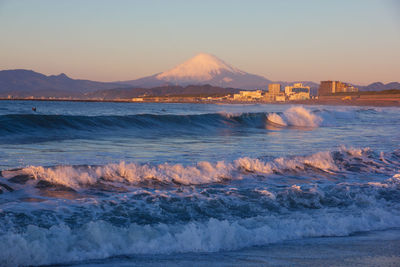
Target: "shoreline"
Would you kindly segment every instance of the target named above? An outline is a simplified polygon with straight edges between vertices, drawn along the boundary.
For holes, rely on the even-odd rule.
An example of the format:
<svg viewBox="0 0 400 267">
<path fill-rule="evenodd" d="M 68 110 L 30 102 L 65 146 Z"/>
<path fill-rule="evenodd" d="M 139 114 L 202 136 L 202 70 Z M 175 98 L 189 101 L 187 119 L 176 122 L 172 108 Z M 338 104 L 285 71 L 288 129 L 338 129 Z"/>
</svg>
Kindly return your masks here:
<svg viewBox="0 0 400 267">
<path fill-rule="evenodd" d="M 196 104 L 217 104 L 222 105 L 229 104 L 227 105 L 259 104 L 289 105 L 320 105 L 343 106 L 363 106 L 386 107 L 400 107 L 400 99 L 368 100 L 323 100 L 315 99 L 296 101 L 275 102 L 257 101 L 233 101 L 227 100 L 223 101 L 219 100 L 213 101 L 174 100 L 168 101 L 134 101 L 118 99 L 110 100 L 82 99 L 26 99 L 20 98 L 16 99 L 0 98 L 0 101 L 22 101 L 43 102 L 47 101 L 62 102 L 94 102 L 117 103 L 173 103 Z"/>
<path fill-rule="evenodd" d="M 140 254 L 112 256 L 104 259 L 96 259 L 69 263 L 78 266 L 94 266 L 99 267 L 112 265 L 125 266 L 137 265 L 144 266 L 163 266 L 167 265 L 172 266 L 186 266 L 194 264 L 200 266 L 269 266 L 273 267 L 278 266 L 336 266 L 340 267 L 351 266 L 396 266 L 400 259 L 397 251 L 400 245 L 400 233 L 398 229 L 389 229 L 379 231 L 361 232 L 348 236 L 314 237 L 294 240 L 290 240 L 259 246 L 253 246 L 241 249 L 229 251 L 209 252 L 196 252 L 148 255 L 150 254 Z"/>
</svg>

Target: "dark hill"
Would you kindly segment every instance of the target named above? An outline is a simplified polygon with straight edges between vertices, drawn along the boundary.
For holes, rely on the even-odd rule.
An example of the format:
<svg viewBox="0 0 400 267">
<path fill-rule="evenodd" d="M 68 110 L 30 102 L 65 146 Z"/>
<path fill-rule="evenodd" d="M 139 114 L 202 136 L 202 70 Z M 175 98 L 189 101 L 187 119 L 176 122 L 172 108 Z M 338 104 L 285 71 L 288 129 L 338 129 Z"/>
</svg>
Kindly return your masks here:
<svg viewBox="0 0 400 267">
<path fill-rule="evenodd" d="M 48 76 L 29 70 L 17 69 L 19 70 L 6 70 L 0 71 L 0 97 L 6 97 L 7 95 L 11 95 L 15 97 L 26 97 L 30 96 L 39 97 L 65 97 L 72 96 L 77 97 L 81 96 L 85 93 L 100 90 L 121 87 L 122 84 L 97 82 L 86 80 L 78 80 L 72 79 L 63 73 L 59 75 L 54 75 Z"/>
<path fill-rule="evenodd" d="M 400 83 L 398 82 L 393 82 L 385 84 L 381 82 L 374 82 L 376 83 L 372 83 L 366 86 L 358 86 L 358 88 L 362 91 L 380 91 L 387 90 L 400 89 Z"/>
</svg>

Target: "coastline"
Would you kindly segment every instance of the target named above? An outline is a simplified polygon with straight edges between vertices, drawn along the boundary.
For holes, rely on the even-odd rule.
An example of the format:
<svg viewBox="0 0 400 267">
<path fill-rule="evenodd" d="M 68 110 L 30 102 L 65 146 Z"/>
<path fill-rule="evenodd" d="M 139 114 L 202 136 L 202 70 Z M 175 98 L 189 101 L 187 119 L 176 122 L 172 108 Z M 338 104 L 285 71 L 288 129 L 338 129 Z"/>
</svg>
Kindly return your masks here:
<svg viewBox="0 0 400 267">
<path fill-rule="evenodd" d="M 358 100 L 360 99 L 352 100 L 335 100 L 315 99 L 296 101 L 275 102 L 259 101 L 236 101 L 226 100 L 204 101 L 199 101 L 180 99 L 178 100 L 172 99 L 169 101 L 134 101 L 122 99 L 105 100 L 91 99 L 46 99 L 36 98 L 30 99 L 18 98 L 12 99 L 4 98 L 0 98 L 0 101 L 23 101 L 42 102 L 46 101 L 63 102 L 95 102 L 118 103 L 169 103 L 202 104 L 218 104 L 222 105 L 229 104 L 235 105 L 252 104 L 263 104 L 286 105 L 320 105 L 343 106 L 363 106 L 386 107 L 400 107 L 400 99 L 374 99 Z"/>
</svg>

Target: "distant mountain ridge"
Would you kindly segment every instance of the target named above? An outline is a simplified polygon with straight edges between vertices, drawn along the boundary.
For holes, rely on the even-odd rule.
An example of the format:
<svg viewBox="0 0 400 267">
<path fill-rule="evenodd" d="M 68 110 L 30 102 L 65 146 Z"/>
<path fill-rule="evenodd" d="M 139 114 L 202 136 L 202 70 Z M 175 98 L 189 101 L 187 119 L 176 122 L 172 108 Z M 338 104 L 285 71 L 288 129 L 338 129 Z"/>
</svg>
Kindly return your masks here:
<svg viewBox="0 0 400 267">
<path fill-rule="evenodd" d="M 46 75 L 30 70 L 18 69 L 16 70 L 6 70 L 0 71 L 0 96 L 5 97 L 9 95 L 16 97 L 30 97 L 28 96 L 41 97 L 43 96 L 48 97 L 52 96 L 57 97 L 65 97 L 74 96 L 78 97 L 85 93 L 94 91 L 121 87 L 121 84 L 115 83 L 108 83 L 85 80 L 78 80 L 69 78 L 66 74 L 54 75 L 46 76 Z"/>
<path fill-rule="evenodd" d="M 21 69 L 0 71 L 0 97 L 6 97 L 10 95 L 14 97 L 67 97 L 82 98 L 88 95 L 96 95 L 91 93 L 98 91 L 97 95 L 104 94 L 109 95 L 110 92 L 119 92 L 125 94 L 126 90 L 121 89 L 128 88 L 132 94 L 132 88 L 143 90 L 153 88 L 154 92 L 163 88 L 169 88 L 161 91 L 170 93 L 171 88 L 175 88 L 182 94 L 182 88 L 188 88 L 188 86 L 197 86 L 210 85 L 202 88 L 232 88 L 246 90 L 250 90 L 259 89 L 266 90 L 269 83 L 280 83 L 283 91 L 285 86 L 294 83 L 281 81 L 274 82 L 262 76 L 248 73 L 230 65 L 222 60 L 213 55 L 201 53 L 194 57 L 164 72 L 133 80 L 117 82 L 101 82 L 77 79 L 73 79 L 62 73 L 58 75 L 52 75 L 48 76 L 34 71 Z M 393 82 L 385 84 L 377 82 L 366 86 L 356 86 L 362 91 L 378 91 L 394 89 L 400 89 L 400 82 Z M 312 95 L 317 95 L 319 84 L 311 81 L 298 81 L 309 87 L 310 85 Z M 106 91 L 111 89 L 116 89 L 113 91 Z M 208 93 L 213 94 L 213 90 Z M 114 97 L 119 97 L 118 94 Z"/>
<path fill-rule="evenodd" d="M 376 83 L 372 83 L 366 86 L 355 86 L 357 87 L 362 91 L 379 91 L 395 89 L 400 89 L 400 83 L 398 82 L 392 82 L 385 84 L 381 82 L 374 82 Z"/>
</svg>

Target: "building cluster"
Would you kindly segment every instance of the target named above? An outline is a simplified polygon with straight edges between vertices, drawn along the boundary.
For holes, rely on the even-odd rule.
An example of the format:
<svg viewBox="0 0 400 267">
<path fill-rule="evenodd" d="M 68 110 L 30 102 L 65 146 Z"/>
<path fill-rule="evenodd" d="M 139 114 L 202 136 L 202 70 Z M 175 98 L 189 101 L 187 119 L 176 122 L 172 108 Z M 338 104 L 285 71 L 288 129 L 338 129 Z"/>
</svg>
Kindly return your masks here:
<svg viewBox="0 0 400 267">
<path fill-rule="evenodd" d="M 126 99 L 114 98 L 116 99 L 109 99 L 114 101 L 145 102 L 227 102 L 249 102 L 253 101 L 268 102 L 302 101 L 312 99 L 310 98 L 316 99 L 341 98 L 342 100 L 351 99 L 355 97 L 360 97 L 354 92 L 358 92 L 359 89 L 350 84 L 339 81 L 332 81 L 321 81 L 318 91 L 318 96 L 311 97 L 310 90 L 310 86 L 306 86 L 301 83 L 294 83 L 283 88 L 280 83 L 272 83 L 268 85 L 268 90 L 244 90 L 234 94 L 206 96 L 149 96 L 145 94 L 140 96 Z M 36 97 L 32 96 L 22 97 L 17 97 L 10 95 L 1 99 L 23 99 L 62 100 L 82 100 L 78 98 L 68 97 Z M 104 101 L 108 99 L 101 98 L 95 99 L 92 98 L 91 100 Z"/>
<path fill-rule="evenodd" d="M 276 83 L 268 84 L 268 91 L 259 90 L 253 91 L 241 91 L 237 94 L 233 94 L 233 101 L 255 101 L 276 102 L 280 102 L 298 100 L 305 100 L 310 99 L 310 86 L 305 86 L 301 83 L 295 83 L 290 86 L 286 86 L 283 93 L 281 89 L 281 84 Z"/>
<path fill-rule="evenodd" d="M 358 92 L 358 88 L 357 88 L 350 84 L 338 81 L 321 81 L 320 86 L 318 91 L 318 95 L 329 95 L 337 93 L 345 93 Z"/>
<path fill-rule="evenodd" d="M 305 85 L 301 83 L 295 83 L 291 85 L 285 86 L 284 92 L 281 87 L 281 84 L 277 83 L 273 83 L 268 85 L 268 91 L 261 90 L 251 91 L 241 91 L 233 96 L 230 100 L 237 101 L 254 101 L 273 102 L 296 101 L 306 100 L 311 99 L 310 91 L 310 87 Z M 321 81 L 320 86 L 318 90 L 318 96 L 326 96 L 333 95 L 339 93 L 349 93 L 358 92 L 358 88 L 357 88 L 350 84 L 339 81 Z"/>
<path fill-rule="evenodd" d="M 285 89 L 285 94 L 288 100 L 305 100 L 310 99 L 310 87 L 308 86 L 303 86 L 303 84 L 301 83 L 295 83 L 291 86 L 286 86 Z"/>
</svg>

